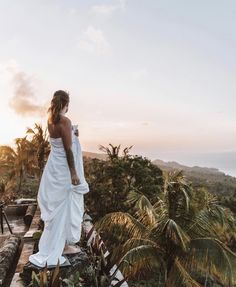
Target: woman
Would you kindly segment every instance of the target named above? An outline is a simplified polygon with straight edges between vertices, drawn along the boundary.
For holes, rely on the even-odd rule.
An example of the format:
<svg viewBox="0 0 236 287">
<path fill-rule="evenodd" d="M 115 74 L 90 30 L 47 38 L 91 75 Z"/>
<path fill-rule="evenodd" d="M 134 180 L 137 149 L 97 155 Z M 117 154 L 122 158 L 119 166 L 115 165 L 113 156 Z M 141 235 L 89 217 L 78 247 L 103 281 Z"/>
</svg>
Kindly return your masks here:
<svg viewBox="0 0 236 287">
<path fill-rule="evenodd" d="M 48 127 L 51 150 L 41 178 L 37 199 L 41 212 L 41 218 L 44 222 L 44 229 L 39 242 L 39 251 L 29 257 L 29 261 L 37 266 L 44 267 L 47 261 L 47 265 L 56 265 L 59 259 L 60 266 L 67 260 L 63 255 L 63 250 L 69 249 L 73 252 L 79 252 L 74 249 L 72 245 L 79 241 L 81 236 L 81 227 L 84 211 L 84 194 L 89 192 L 89 186 L 84 176 L 83 160 L 81 146 L 78 138 L 72 125 L 70 120 L 64 115 L 68 111 L 69 101 L 69 94 L 63 90 L 59 90 L 54 93 L 51 105 L 48 110 L 49 115 L 48 120 Z"/>
</svg>

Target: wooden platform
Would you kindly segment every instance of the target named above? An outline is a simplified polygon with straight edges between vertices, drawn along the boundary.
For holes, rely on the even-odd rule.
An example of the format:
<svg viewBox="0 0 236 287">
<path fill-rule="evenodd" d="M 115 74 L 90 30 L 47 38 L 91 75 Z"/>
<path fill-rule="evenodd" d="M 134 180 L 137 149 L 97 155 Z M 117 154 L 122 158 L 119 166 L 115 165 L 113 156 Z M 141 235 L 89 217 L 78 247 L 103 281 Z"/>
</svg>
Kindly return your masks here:
<svg viewBox="0 0 236 287">
<path fill-rule="evenodd" d="M 12 281 L 10 285 L 10 287 L 23 287 L 24 285 L 19 275 L 23 270 L 23 268 L 28 261 L 29 257 L 33 252 L 34 244 L 33 236 L 34 232 L 38 230 L 38 225 L 40 218 L 40 211 L 39 207 L 37 207 L 31 224 L 29 230 L 27 231 L 23 237 L 23 246 L 19 260 Z"/>
</svg>

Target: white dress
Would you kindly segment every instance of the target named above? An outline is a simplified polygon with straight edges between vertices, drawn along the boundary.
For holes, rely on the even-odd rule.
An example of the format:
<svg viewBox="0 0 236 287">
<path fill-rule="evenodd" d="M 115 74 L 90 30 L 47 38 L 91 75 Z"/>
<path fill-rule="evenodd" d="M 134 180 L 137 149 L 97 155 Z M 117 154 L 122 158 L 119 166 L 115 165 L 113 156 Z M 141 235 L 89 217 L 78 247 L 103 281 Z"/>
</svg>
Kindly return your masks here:
<svg viewBox="0 0 236 287">
<path fill-rule="evenodd" d="M 72 149 L 74 157 L 76 171 L 81 183 L 78 185 L 73 185 L 71 182 L 71 176 L 62 140 L 62 138 L 50 138 L 51 150 L 41 178 L 38 192 L 37 199 L 41 212 L 41 218 L 44 222 L 44 230 L 39 241 L 39 251 L 36 253 L 29 256 L 29 261 L 37 266 L 44 267 L 47 261 L 47 265 L 56 265 L 59 259 L 60 265 L 64 263 L 67 259 L 62 255 L 65 243 L 69 244 L 78 242 L 80 240 L 83 216 L 84 212 L 84 195 L 90 191 L 89 186 L 84 176 L 84 172 L 82 152 L 80 143 L 72 128 Z"/>
</svg>

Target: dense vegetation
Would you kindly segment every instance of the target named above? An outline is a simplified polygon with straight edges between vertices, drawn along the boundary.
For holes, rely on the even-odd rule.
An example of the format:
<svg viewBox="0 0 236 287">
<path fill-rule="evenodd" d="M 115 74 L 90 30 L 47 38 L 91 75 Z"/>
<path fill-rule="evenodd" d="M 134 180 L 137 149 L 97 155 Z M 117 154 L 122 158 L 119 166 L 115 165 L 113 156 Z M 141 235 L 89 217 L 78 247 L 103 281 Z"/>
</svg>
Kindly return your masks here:
<svg viewBox="0 0 236 287">
<path fill-rule="evenodd" d="M 50 150 L 47 132 L 43 130 L 41 125 L 35 123 L 34 129 L 28 128 L 27 129 L 25 138 L 15 138 L 15 147 L 11 147 L 6 145 L 0 146 L 0 199 L 7 202 L 16 198 L 23 196 L 35 197 L 37 193 L 37 189 L 40 178 Z"/>
<path fill-rule="evenodd" d="M 234 286 L 236 282 L 236 228 L 234 190 L 230 190 L 229 197 L 219 192 L 212 192 L 202 179 L 191 181 L 182 170 L 163 170 L 146 158 L 128 153 L 132 147 L 126 148 L 121 152 L 120 147 L 109 144 L 110 147 L 100 146 L 100 150 L 106 154 L 107 160 L 84 157 L 85 177 L 89 184 L 91 192 L 84 197 L 87 209 L 96 223 L 96 227 L 112 254 L 111 260 L 117 263 L 124 274 L 129 280 L 130 286 Z M 1 183 L 0 188 L 2 200 L 9 200 L 23 196 L 37 196 L 37 188 L 50 148 L 47 135 L 40 125 L 35 125 L 34 129 L 28 129 L 26 136 L 15 141 L 17 147 L 0 146 L 0 153 L 1 171 L 0 177 Z"/>
<path fill-rule="evenodd" d="M 104 161 L 96 159 L 87 159 L 85 165 L 85 171 L 90 187 L 91 192 L 86 196 L 86 203 L 93 218 L 96 219 L 110 212 L 122 210 L 123 211 L 128 211 L 129 207 L 126 202 L 127 194 L 131 191 L 138 191 L 148 197 L 151 202 L 154 202 L 156 198 L 161 191 L 163 186 L 163 181 L 162 172 L 158 167 L 154 165 L 147 159 L 140 156 L 129 156 L 127 148 L 123 150 L 123 156 L 119 156 L 120 146 L 114 148 L 111 144 L 111 150 L 100 145 L 100 149 L 108 153 L 108 160 Z"/>
</svg>

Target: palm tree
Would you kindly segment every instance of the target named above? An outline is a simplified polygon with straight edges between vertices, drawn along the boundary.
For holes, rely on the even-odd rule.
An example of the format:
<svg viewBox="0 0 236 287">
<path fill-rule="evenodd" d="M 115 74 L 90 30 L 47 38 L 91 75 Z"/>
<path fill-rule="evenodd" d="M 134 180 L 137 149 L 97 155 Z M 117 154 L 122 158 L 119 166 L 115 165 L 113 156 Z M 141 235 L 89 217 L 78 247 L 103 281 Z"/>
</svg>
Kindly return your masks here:
<svg viewBox="0 0 236 287">
<path fill-rule="evenodd" d="M 46 160 L 48 156 L 50 149 L 48 138 L 47 129 L 43 130 L 42 126 L 39 124 L 35 123 L 34 129 L 28 127 L 26 132 L 28 135 L 32 135 L 31 143 L 32 143 L 34 150 L 36 154 L 37 164 L 39 172 L 39 177 L 40 179 L 45 165 Z"/>
<path fill-rule="evenodd" d="M 110 150 L 110 156 L 108 160 L 90 159 L 85 165 L 85 169 L 91 189 L 93 192 L 87 196 L 86 201 L 90 209 L 90 214 L 97 219 L 109 212 L 120 211 L 126 211 L 131 208 L 126 201 L 126 197 L 130 190 L 138 190 L 148 196 L 152 202 L 162 189 L 163 184 L 162 171 L 149 160 L 137 155 L 131 155 L 127 152 L 129 148 L 124 148 L 123 155 L 118 157 L 113 155 L 118 153 L 114 146 L 114 152 Z M 104 148 L 109 152 L 109 147 Z"/>
<path fill-rule="evenodd" d="M 120 262 L 129 262 L 128 266 L 124 263 L 121 267 L 123 272 L 129 276 L 134 276 L 147 270 L 151 270 L 160 273 L 166 287 L 175 286 L 190 286 L 195 287 L 206 286 L 210 279 L 222 286 L 233 286 L 236 282 L 236 254 L 231 251 L 221 240 L 221 233 L 218 231 L 219 223 L 223 229 L 229 222 L 224 209 L 216 203 L 215 196 L 209 196 L 206 200 L 205 205 L 202 209 L 197 211 L 193 196 L 194 192 L 191 186 L 187 181 L 182 171 L 174 171 L 164 173 L 164 189 L 162 195 L 153 205 L 145 195 L 135 191 L 130 192 L 128 198 L 129 202 L 135 203 L 136 210 L 133 216 L 127 212 L 115 212 L 107 214 L 95 224 L 97 230 L 109 235 L 114 244 L 114 259 Z"/>
<path fill-rule="evenodd" d="M 106 153 L 109 159 L 112 160 L 117 159 L 119 158 L 120 146 L 121 145 L 115 146 L 114 146 L 110 143 L 108 144 L 112 147 L 111 148 L 103 146 L 104 145 L 99 145 L 99 150 L 100 150 Z M 129 153 L 130 149 L 134 146 L 133 145 L 129 147 L 124 148 L 122 154 L 123 152 L 123 157 L 127 158 L 129 157 Z"/>
<path fill-rule="evenodd" d="M 9 180 L 15 179 L 19 179 L 18 186 L 18 193 L 21 189 L 22 183 L 25 177 L 26 173 L 27 172 L 31 173 L 34 168 L 34 160 L 32 146 L 30 142 L 25 137 L 23 138 L 16 138 L 15 141 L 16 149 L 6 145 L 0 146 L 0 160 L 4 168 L 8 170 Z"/>
<path fill-rule="evenodd" d="M 4 193 L 6 188 L 6 184 L 4 180 L 2 179 L 0 179 L 0 193 Z"/>
</svg>

